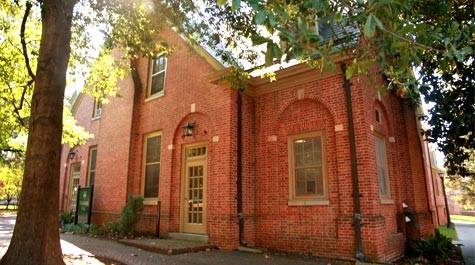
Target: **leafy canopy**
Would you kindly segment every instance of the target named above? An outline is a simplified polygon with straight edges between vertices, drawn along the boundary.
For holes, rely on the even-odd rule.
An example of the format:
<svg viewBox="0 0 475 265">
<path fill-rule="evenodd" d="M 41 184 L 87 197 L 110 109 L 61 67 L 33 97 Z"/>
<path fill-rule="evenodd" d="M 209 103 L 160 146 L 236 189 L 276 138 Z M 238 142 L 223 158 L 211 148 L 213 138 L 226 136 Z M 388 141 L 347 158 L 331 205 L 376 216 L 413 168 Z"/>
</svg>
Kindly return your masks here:
<svg viewBox="0 0 475 265">
<path fill-rule="evenodd" d="M 296 59 L 306 61 L 315 66 L 334 68 L 334 53 L 351 58 L 346 68 L 346 76 L 367 74 L 369 68 L 377 64 L 388 81 L 387 89 L 406 99 L 412 107 L 420 105 L 420 96 L 436 105 L 429 112 L 430 116 L 425 117 L 432 128 L 424 132 L 430 142 L 436 142 L 439 148 L 446 156 L 446 166 L 450 174 L 474 177 L 474 172 L 467 169 L 463 161 L 469 160 L 475 149 L 474 135 L 475 39 L 475 15 L 474 2 L 470 0 L 369 0 L 343 1 L 309 0 L 292 1 L 276 0 L 219 0 L 215 1 L 187 2 L 173 6 L 181 15 L 174 16 L 186 31 L 203 43 L 218 50 L 217 54 L 230 63 L 246 60 L 257 65 L 261 63 L 268 66 L 275 62 Z M 316 30 L 319 24 L 331 29 L 323 39 L 323 33 Z M 420 77 L 415 76 L 412 69 L 418 69 Z M 260 49 L 251 48 L 252 44 Z"/>
</svg>

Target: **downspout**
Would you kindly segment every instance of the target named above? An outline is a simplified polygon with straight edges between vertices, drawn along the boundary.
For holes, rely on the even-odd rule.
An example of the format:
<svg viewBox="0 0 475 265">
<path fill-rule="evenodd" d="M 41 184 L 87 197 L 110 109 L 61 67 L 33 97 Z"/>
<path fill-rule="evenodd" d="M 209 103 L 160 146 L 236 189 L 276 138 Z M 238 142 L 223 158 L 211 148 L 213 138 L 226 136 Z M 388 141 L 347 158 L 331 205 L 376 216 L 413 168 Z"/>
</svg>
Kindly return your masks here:
<svg viewBox="0 0 475 265">
<path fill-rule="evenodd" d="M 241 89 L 238 90 L 237 105 L 237 215 L 239 223 L 239 241 L 241 246 L 247 246 L 247 242 L 244 239 L 244 223 L 242 189 L 242 99 L 243 93 Z"/>
<path fill-rule="evenodd" d="M 353 119 L 351 96 L 351 87 L 350 80 L 346 76 L 346 66 L 343 62 L 342 69 L 344 81 L 345 96 L 346 100 L 346 105 L 348 117 L 348 126 L 349 134 L 351 159 L 352 179 L 353 190 L 354 214 L 354 230 L 355 234 L 356 258 L 361 261 L 365 259 L 366 257 L 362 250 L 362 246 L 361 229 L 362 225 L 361 220 L 360 194 L 359 189 L 358 180 L 357 161 L 356 152 L 355 133 Z"/>
</svg>

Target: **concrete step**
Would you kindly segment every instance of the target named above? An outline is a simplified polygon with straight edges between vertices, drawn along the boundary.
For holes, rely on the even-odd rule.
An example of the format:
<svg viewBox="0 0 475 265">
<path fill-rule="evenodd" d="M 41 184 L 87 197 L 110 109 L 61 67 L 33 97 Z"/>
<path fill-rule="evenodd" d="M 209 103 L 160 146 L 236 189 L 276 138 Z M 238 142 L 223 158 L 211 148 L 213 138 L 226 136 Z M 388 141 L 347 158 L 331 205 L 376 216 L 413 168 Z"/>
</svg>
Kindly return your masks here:
<svg viewBox="0 0 475 265">
<path fill-rule="evenodd" d="M 202 234 L 183 233 L 179 233 L 174 232 L 170 233 L 169 232 L 169 237 L 173 239 L 176 239 L 190 241 L 195 242 L 208 243 L 208 235 Z"/>
</svg>

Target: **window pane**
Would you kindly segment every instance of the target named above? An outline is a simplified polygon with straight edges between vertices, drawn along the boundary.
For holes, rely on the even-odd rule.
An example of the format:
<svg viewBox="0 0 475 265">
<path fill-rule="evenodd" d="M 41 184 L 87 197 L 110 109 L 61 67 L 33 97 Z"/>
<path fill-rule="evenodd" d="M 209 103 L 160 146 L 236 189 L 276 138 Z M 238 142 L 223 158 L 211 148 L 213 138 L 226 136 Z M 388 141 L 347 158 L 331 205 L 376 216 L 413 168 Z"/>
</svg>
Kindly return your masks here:
<svg viewBox="0 0 475 265">
<path fill-rule="evenodd" d="M 92 149 L 91 152 L 91 157 L 90 170 L 95 170 L 96 168 L 96 163 L 97 149 Z"/>
<path fill-rule="evenodd" d="M 387 168 L 386 151 L 384 139 L 377 137 L 375 141 L 376 153 L 377 172 L 378 176 L 379 191 L 381 195 L 389 195 L 389 191 L 388 174 Z"/>
<path fill-rule="evenodd" d="M 89 180 L 89 186 L 94 185 L 95 176 L 95 172 L 93 170 L 91 173 L 90 171 Z"/>
<path fill-rule="evenodd" d="M 298 139 L 293 141 L 294 163 L 294 182 L 295 196 L 325 196 L 323 169 L 323 150 L 322 137 L 318 135 L 311 138 Z"/>
<path fill-rule="evenodd" d="M 155 74 L 161 71 L 165 70 L 166 66 L 166 57 L 165 55 L 161 55 L 163 56 L 159 56 L 156 60 L 155 58 L 152 63 L 153 70 L 152 74 Z"/>
<path fill-rule="evenodd" d="M 150 197 L 158 197 L 158 193 L 159 173 L 159 164 L 153 164 L 151 165 L 147 165 L 146 167 L 145 180 L 144 195 L 145 198 Z"/>
<path fill-rule="evenodd" d="M 151 137 L 147 139 L 147 150 L 146 161 L 147 163 L 154 162 L 159 162 L 160 160 L 161 139 L 161 136 L 154 136 L 156 137 Z"/>
<path fill-rule="evenodd" d="M 295 173 L 295 180 L 296 196 L 302 196 L 306 195 L 306 183 L 305 170 L 303 169 L 297 169 Z"/>
<path fill-rule="evenodd" d="M 152 85 L 150 94 L 153 95 L 162 91 L 163 91 L 164 85 L 164 80 L 165 72 L 162 72 L 152 77 Z"/>
</svg>

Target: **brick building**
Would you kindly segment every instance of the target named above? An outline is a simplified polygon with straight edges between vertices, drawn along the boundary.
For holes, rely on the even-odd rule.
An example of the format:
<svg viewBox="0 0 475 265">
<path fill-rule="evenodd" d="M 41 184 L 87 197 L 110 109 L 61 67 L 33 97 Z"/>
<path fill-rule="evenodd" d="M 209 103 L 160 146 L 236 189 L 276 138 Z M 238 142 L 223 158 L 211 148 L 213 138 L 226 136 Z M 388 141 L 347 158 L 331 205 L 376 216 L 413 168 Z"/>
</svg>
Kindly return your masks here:
<svg viewBox="0 0 475 265">
<path fill-rule="evenodd" d="M 430 198 L 434 190 L 426 146 L 421 140 L 416 116 L 406 103 L 391 92 L 378 92 L 377 86 L 385 82 L 382 76 L 375 74 L 367 80 L 346 79 L 341 70 L 323 72 L 310 68 L 305 64 L 296 64 L 277 71 L 277 81 L 252 77 L 248 82 L 248 89 L 241 94 L 221 79 L 228 69 L 199 47 L 190 48 L 182 37 L 170 30 L 166 38 L 178 47 L 172 54 L 153 60 L 143 58 L 136 61 L 140 85 L 130 76 L 120 82 L 120 97 L 110 98 L 110 103 L 102 106 L 86 95 L 78 95 L 72 111 L 79 123 L 95 136 L 83 146 L 63 147 L 60 203 L 62 211 L 74 208 L 74 185 L 88 186 L 94 184 L 94 194 L 92 222 L 98 224 L 118 218 L 129 194 L 144 195 L 145 207 L 139 226 L 140 230 L 155 232 L 158 219 L 158 201 L 160 201 L 160 232 L 162 236 L 194 234 L 224 249 L 236 249 L 239 245 L 258 246 L 276 250 L 355 260 L 356 254 L 364 254 L 370 261 L 387 261 L 402 255 L 407 237 L 425 236 L 433 231 L 435 220 Z M 72 159 L 67 156 L 71 151 L 76 154 Z M 345 64 L 342 58 L 336 65 Z"/>
</svg>

